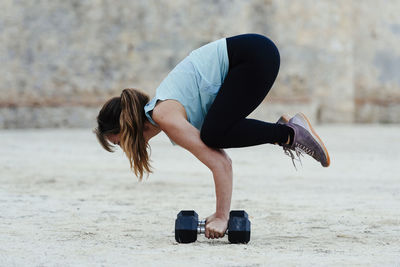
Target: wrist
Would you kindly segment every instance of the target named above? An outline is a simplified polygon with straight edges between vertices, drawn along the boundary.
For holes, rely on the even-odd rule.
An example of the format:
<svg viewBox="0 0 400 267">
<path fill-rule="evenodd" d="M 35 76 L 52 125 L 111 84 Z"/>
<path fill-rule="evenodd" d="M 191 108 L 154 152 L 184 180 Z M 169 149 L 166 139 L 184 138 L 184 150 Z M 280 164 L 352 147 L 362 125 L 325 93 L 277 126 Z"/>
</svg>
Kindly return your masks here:
<svg viewBox="0 0 400 267">
<path fill-rule="evenodd" d="M 216 212 L 215 214 L 215 218 L 221 219 L 223 220 L 227 220 L 225 221 L 229 220 L 229 211 L 228 213 L 224 212 Z"/>
</svg>

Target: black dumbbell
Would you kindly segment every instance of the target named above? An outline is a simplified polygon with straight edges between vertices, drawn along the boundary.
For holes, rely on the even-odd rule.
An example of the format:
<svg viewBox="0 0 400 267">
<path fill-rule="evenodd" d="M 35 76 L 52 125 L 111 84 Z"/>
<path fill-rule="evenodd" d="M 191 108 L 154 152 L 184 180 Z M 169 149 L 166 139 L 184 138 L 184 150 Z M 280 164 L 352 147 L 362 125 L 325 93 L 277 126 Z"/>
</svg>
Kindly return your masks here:
<svg viewBox="0 0 400 267">
<path fill-rule="evenodd" d="M 205 234 L 205 221 L 198 221 L 198 214 L 193 210 L 184 210 L 179 212 L 175 221 L 175 240 L 179 243 L 187 243 L 196 242 L 198 234 Z M 235 210 L 230 212 L 228 224 L 228 228 L 226 232 L 228 236 L 228 240 L 232 243 L 248 243 L 250 239 L 250 226 L 251 224 L 248 218 L 248 214 L 242 210 Z"/>
</svg>

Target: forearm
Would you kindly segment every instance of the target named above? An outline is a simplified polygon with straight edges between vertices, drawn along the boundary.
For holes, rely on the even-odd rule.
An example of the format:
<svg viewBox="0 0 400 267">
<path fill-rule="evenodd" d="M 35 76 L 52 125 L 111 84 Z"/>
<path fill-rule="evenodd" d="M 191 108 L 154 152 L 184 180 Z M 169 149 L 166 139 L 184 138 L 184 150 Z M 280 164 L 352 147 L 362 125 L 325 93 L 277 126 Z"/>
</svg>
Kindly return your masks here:
<svg viewBox="0 0 400 267">
<path fill-rule="evenodd" d="M 215 183 L 216 203 L 216 217 L 227 219 L 229 218 L 229 214 L 232 194 L 232 169 L 229 163 L 227 166 L 225 163 L 225 166 L 217 169 L 218 170 L 213 171 L 214 183 Z"/>
</svg>

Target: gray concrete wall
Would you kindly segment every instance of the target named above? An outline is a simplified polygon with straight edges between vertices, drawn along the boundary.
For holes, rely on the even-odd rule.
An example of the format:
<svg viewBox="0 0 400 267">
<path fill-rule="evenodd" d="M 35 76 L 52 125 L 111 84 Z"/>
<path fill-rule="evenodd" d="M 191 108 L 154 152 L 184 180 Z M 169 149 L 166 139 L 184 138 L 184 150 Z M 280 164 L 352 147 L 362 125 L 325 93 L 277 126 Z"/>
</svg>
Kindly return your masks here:
<svg viewBox="0 0 400 267">
<path fill-rule="evenodd" d="M 258 0 L 240 1 L 199 1 L 176 0 L 172 1 L 116 1 L 106 0 L 78 1 L 2 0 L 0 4 L 0 117 L 0 128 L 82 126 L 93 127 L 95 117 L 104 100 L 113 95 L 118 95 L 123 88 L 130 87 L 140 88 L 152 95 L 158 85 L 171 69 L 193 49 L 218 38 L 248 32 L 255 32 L 267 35 L 274 40 L 281 52 L 281 70 L 273 89 L 263 105 L 252 116 L 273 120 L 282 112 L 294 113 L 300 110 L 308 114 L 312 120 L 320 122 L 400 122 L 400 49 L 398 44 L 400 39 L 400 2 L 394 0 L 380 1 L 325 0 L 321 1 Z"/>
</svg>

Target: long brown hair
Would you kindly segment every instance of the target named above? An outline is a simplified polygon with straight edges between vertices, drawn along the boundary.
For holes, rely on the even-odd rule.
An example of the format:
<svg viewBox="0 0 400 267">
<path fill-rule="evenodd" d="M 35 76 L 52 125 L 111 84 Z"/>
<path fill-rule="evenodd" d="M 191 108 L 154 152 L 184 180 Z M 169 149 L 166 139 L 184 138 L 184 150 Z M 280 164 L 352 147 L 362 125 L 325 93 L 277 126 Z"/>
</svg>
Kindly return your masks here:
<svg viewBox="0 0 400 267">
<path fill-rule="evenodd" d="M 113 146 L 107 139 L 107 135 L 114 134 L 121 134 L 120 142 L 120 146 L 127 156 L 130 163 L 130 167 L 137 177 L 142 180 L 144 172 L 151 173 L 151 168 L 149 156 L 149 147 L 143 135 L 144 127 L 146 120 L 144 109 L 144 107 L 149 100 L 149 96 L 135 89 L 128 88 L 122 91 L 121 96 L 112 98 L 104 104 L 97 117 L 98 126 L 94 131 L 99 142 L 106 151 L 113 152 Z"/>
</svg>

